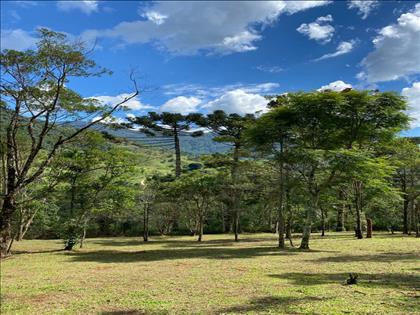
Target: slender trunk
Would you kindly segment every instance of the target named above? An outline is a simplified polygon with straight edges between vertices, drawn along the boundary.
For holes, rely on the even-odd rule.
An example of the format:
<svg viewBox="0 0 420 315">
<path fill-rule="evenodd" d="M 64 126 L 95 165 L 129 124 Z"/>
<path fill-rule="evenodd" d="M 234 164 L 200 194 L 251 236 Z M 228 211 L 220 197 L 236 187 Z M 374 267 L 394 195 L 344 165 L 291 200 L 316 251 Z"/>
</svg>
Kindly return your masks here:
<svg viewBox="0 0 420 315">
<path fill-rule="evenodd" d="M 409 230 L 409 216 L 408 212 L 409 208 L 409 197 L 407 193 L 405 193 L 403 199 L 404 197 L 403 204 L 403 234 L 408 234 Z"/>
<path fill-rule="evenodd" d="M 203 234 L 204 216 L 202 211 L 200 210 L 199 220 L 199 224 L 198 233 L 199 233 L 198 238 L 198 242 L 201 242 L 202 240 Z"/>
<path fill-rule="evenodd" d="M 222 233 L 225 233 L 226 231 L 225 213 L 224 209 L 224 205 L 222 203 L 221 205 L 221 212 L 222 228 Z"/>
<path fill-rule="evenodd" d="M 238 186 L 237 188 L 238 182 L 238 170 L 240 143 L 235 143 L 233 155 L 233 161 L 231 170 L 231 174 L 233 190 L 233 204 L 232 202 L 233 210 L 233 216 L 234 214 L 233 223 L 235 239 L 235 243 L 239 241 L 239 229 L 240 211 L 239 206 L 240 200 Z"/>
<path fill-rule="evenodd" d="M 325 236 L 325 212 L 323 207 L 320 207 L 321 213 L 321 236 Z"/>
<path fill-rule="evenodd" d="M 301 242 L 300 249 L 309 249 L 309 242 L 311 233 L 312 223 L 312 219 L 318 208 L 319 196 L 319 191 L 315 191 L 311 194 L 312 196 L 311 205 L 306 208 L 306 214 L 304 226 L 302 236 L 302 240 Z"/>
<path fill-rule="evenodd" d="M 278 225 L 278 232 L 279 236 L 278 241 L 278 246 L 280 249 L 284 249 L 285 247 L 285 224 L 284 215 L 282 210 L 279 210 Z"/>
<path fill-rule="evenodd" d="M 83 229 L 82 236 L 80 242 L 80 248 L 83 248 L 85 239 L 86 237 L 86 225 L 83 225 Z"/>
<path fill-rule="evenodd" d="M 144 207 L 144 211 L 143 232 L 143 239 L 146 243 L 148 241 L 149 233 L 149 205 L 146 203 Z"/>
<path fill-rule="evenodd" d="M 236 242 L 240 241 L 239 240 L 239 235 L 238 237 L 239 231 L 239 210 L 237 209 L 235 209 L 234 227 L 235 241 Z"/>
<path fill-rule="evenodd" d="M 369 218 L 367 218 L 367 233 L 366 238 L 372 238 L 372 229 L 373 231 L 372 220 Z"/>
<path fill-rule="evenodd" d="M 336 231 L 338 232 L 345 231 L 345 209 L 346 211 L 345 195 L 344 191 L 341 188 L 339 191 L 339 200 L 343 203 L 337 206 L 337 220 Z"/>
<path fill-rule="evenodd" d="M 420 236 L 420 201 L 418 201 L 415 206 L 416 218 L 416 237 L 419 238 Z M 413 203 L 415 202 L 414 200 Z"/>
<path fill-rule="evenodd" d="M 20 223 L 18 234 L 16 238 L 17 241 L 22 241 L 28 230 L 34 219 L 37 212 L 37 210 L 35 210 L 25 222 L 24 217 Z"/>
<path fill-rule="evenodd" d="M 178 130 L 177 128 L 174 128 L 174 136 L 175 154 L 175 176 L 178 177 L 181 175 L 181 157 L 180 144 Z"/>
<path fill-rule="evenodd" d="M 284 155 L 283 157 L 284 150 L 284 146 L 283 139 L 281 139 L 280 144 L 280 164 L 279 175 L 280 184 L 279 186 L 280 190 L 279 194 L 278 217 L 278 246 L 281 250 L 285 248 L 285 226 L 284 203 L 284 179 L 285 181 L 284 174 Z"/>
<path fill-rule="evenodd" d="M 363 238 L 362 225 L 361 219 L 362 203 L 362 183 L 359 181 L 354 181 L 353 184 L 355 196 L 355 206 L 356 220 L 355 235 L 358 239 L 362 239 Z"/>
</svg>

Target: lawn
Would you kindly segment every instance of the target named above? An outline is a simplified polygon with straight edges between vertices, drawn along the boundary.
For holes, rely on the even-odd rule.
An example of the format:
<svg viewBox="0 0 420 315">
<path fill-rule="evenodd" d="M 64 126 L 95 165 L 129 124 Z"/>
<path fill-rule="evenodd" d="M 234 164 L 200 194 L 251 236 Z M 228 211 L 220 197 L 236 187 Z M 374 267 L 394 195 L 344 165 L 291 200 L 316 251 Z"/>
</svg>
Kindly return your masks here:
<svg viewBox="0 0 420 315">
<path fill-rule="evenodd" d="M 304 252 L 294 249 L 281 251 L 276 248 L 276 236 L 272 234 L 241 235 L 240 243 L 233 243 L 231 235 L 205 235 L 204 242 L 198 244 L 193 237 L 153 237 L 149 243 L 144 243 L 138 238 L 106 238 L 88 239 L 85 248 L 69 252 L 58 251 L 62 245 L 58 240 L 28 240 L 16 244 L 14 256 L 3 261 L 1 265 L 1 314 L 244 314 L 420 314 L 420 239 L 398 235 L 376 234 L 373 239 L 355 240 L 350 233 L 330 233 L 325 238 L 315 234 L 311 241 L 311 251 Z M 349 272 L 359 273 L 359 284 L 350 286 L 344 284 Z"/>
</svg>

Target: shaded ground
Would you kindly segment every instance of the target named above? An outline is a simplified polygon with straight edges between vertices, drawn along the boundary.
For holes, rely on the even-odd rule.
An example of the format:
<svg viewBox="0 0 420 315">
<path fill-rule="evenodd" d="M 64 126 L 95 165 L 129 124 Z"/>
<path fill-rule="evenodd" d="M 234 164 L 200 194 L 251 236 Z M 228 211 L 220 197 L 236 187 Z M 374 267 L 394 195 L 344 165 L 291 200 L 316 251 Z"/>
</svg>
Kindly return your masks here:
<svg viewBox="0 0 420 315">
<path fill-rule="evenodd" d="M 105 315 L 166 314 L 420 314 L 420 239 L 396 235 L 378 234 L 373 239 L 355 240 L 350 233 L 332 233 L 324 238 L 314 234 L 311 246 L 313 250 L 304 252 L 294 249 L 278 251 L 274 234 L 242 235 L 240 243 L 233 243 L 231 235 L 205 236 L 205 241 L 200 244 L 190 237 L 158 237 L 145 244 L 136 238 L 115 238 L 87 239 L 86 248 L 72 252 L 61 251 L 62 242 L 37 240 L 20 242 L 16 246 L 14 257 L 1 262 L 1 314 L 101 314 Z M 344 285 L 349 272 L 359 273 L 359 284 L 352 286 Z"/>
</svg>

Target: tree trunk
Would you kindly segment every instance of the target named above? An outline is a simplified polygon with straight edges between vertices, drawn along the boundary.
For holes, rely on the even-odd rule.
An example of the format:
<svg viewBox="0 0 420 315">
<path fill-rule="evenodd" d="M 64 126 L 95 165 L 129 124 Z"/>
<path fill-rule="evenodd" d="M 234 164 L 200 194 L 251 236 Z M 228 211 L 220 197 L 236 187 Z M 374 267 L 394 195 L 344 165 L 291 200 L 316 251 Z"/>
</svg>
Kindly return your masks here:
<svg viewBox="0 0 420 315">
<path fill-rule="evenodd" d="M 18 234 L 16 240 L 18 241 L 22 241 L 28 230 L 33 221 L 35 216 L 37 212 L 37 210 L 35 210 L 33 214 L 25 221 L 23 217 L 23 219 L 20 223 Z"/>
<path fill-rule="evenodd" d="M 416 216 L 416 237 L 419 238 L 420 236 L 420 201 L 418 201 L 415 206 Z M 414 200 L 413 202 L 415 202 Z"/>
<path fill-rule="evenodd" d="M 305 222 L 304 225 L 302 236 L 302 240 L 301 242 L 300 249 L 309 249 L 309 241 L 311 233 L 312 223 L 312 219 L 314 215 L 318 209 L 319 205 L 319 198 L 320 192 L 318 188 L 311 182 L 309 187 L 309 191 L 311 195 L 311 205 L 306 208 Z M 312 177 L 311 175 L 313 182 L 313 174 Z"/>
<path fill-rule="evenodd" d="M 202 241 L 203 233 L 203 229 L 204 221 L 203 223 L 204 219 L 203 214 L 204 213 L 200 212 L 199 221 L 199 227 L 198 231 L 199 235 L 198 236 L 198 242 L 201 242 Z"/>
<path fill-rule="evenodd" d="M 178 177 L 181 175 L 181 157 L 180 144 L 178 132 L 177 128 L 174 128 L 174 136 L 175 154 L 175 176 Z"/>
<path fill-rule="evenodd" d="M 338 205 L 337 210 L 337 220 L 336 231 L 338 232 L 345 231 L 345 211 L 346 207 L 345 200 L 345 194 L 343 190 L 341 188 L 339 191 L 339 200 L 343 203 L 340 205 Z"/>
<path fill-rule="evenodd" d="M 369 218 L 367 218 L 367 233 L 366 238 L 372 238 L 372 228 L 373 230 L 372 224 L 372 220 Z"/>
<path fill-rule="evenodd" d="M 236 207 L 235 211 L 234 216 L 235 214 L 234 221 L 234 230 L 235 238 L 235 242 L 238 242 L 239 240 L 239 211 Z"/>
<path fill-rule="evenodd" d="M 405 193 L 403 199 L 404 197 L 403 204 L 403 234 L 408 234 L 409 230 L 408 214 L 409 204 L 409 198 L 408 194 Z"/>
<path fill-rule="evenodd" d="M 15 202 L 15 198 L 13 193 L 9 190 L 7 195 L 4 197 L 3 202 L 0 221 L 0 258 L 7 257 L 12 246 L 10 246 L 12 239 L 12 227 L 11 225 L 12 217 L 16 209 Z"/>
<path fill-rule="evenodd" d="M 321 212 L 321 236 L 325 236 L 325 212 L 323 207 L 320 208 Z"/>
<path fill-rule="evenodd" d="M 285 249 L 285 224 L 284 215 L 282 210 L 279 210 L 278 225 L 278 232 L 279 236 L 278 241 L 278 247 L 281 249 Z"/>
<path fill-rule="evenodd" d="M 233 161 L 231 170 L 231 174 L 233 190 L 233 204 L 232 202 L 233 210 L 233 216 L 234 214 L 233 223 L 235 239 L 235 243 L 239 241 L 239 231 L 240 211 L 239 206 L 240 200 L 238 186 L 237 188 L 238 182 L 238 170 L 240 143 L 235 143 L 233 155 Z"/>
<path fill-rule="evenodd" d="M 362 182 L 358 181 L 359 180 L 354 180 L 353 183 L 354 192 L 355 196 L 355 209 L 356 217 L 355 236 L 359 239 L 363 239 L 362 224 L 361 220 L 362 204 Z"/>
<path fill-rule="evenodd" d="M 303 231 L 301 245 L 300 244 L 300 249 L 309 249 L 309 242 L 311 231 L 311 224 L 309 223 L 307 224 L 305 224 Z"/>
<path fill-rule="evenodd" d="M 311 197 L 313 198 L 312 205 L 306 209 L 306 215 L 305 222 L 302 235 L 302 239 L 300 247 L 300 249 L 309 249 L 309 243 L 311 232 L 312 224 L 312 220 L 313 214 L 316 210 L 318 206 L 318 199 L 319 195 L 318 194 L 314 196 Z"/>
<path fill-rule="evenodd" d="M 86 237 L 86 224 L 83 225 L 83 229 L 82 236 L 80 242 L 80 248 L 83 248 L 85 239 Z"/>
<path fill-rule="evenodd" d="M 143 239 L 146 243 L 148 241 L 149 233 L 149 208 L 148 204 L 145 204 L 144 209 L 144 214 L 143 231 Z"/>
</svg>

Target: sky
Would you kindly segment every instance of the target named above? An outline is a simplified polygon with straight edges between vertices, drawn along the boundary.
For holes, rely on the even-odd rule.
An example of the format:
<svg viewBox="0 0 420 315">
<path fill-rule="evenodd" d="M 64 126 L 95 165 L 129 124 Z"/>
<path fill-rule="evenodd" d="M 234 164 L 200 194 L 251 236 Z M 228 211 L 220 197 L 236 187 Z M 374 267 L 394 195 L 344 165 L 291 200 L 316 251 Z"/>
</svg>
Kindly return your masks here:
<svg viewBox="0 0 420 315">
<path fill-rule="evenodd" d="M 310 91 L 324 89 L 342 90 L 347 87 L 358 89 L 375 89 L 400 93 L 406 97 L 410 106 L 408 113 L 413 120 L 405 135 L 420 136 L 420 2 L 416 1 L 236 1 L 198 2 L 85 1 L 1 1 L 1 49 L 33 49 L 37 39 L 37 28 L 44 27 L 67 34 L 70 40 L 81 40 L 94 49 L 90 56 L 100 65 L 113 71 L 112 76 L 70 81 L 69 86 L 85 97 L 94 97 L 102 102 L 112 104 L 133 91 L 129 78 L 130 70 L 135 69 L 141 89 L 140 96 L 126 104 L 129 110 L 117 113 L 117 119 L 125 119 L 127 115 L 141 115 L 149 111 L 190 112 L 210 112 L 216 109 L 242 114 L 265 110 L 267 101 L 264 96 L 297 91 Z"/>
</svg>

